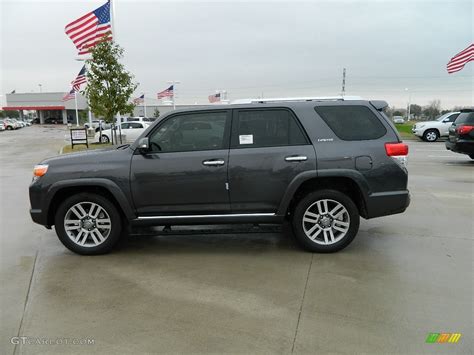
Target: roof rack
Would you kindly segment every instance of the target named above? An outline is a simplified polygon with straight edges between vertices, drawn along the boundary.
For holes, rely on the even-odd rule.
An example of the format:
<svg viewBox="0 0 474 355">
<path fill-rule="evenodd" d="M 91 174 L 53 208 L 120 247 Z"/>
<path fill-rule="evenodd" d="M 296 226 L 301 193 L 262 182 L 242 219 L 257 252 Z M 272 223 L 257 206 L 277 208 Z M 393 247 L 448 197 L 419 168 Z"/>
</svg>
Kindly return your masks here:
<svg viewBox="0 0 474 355">
<path fill-rule="evenodd" d="M 241 99 L 233 100 L 230 104 L 240 104 L 261 103 L 284 102 L 290 102 L 313 101 L 341 101 L 360 100 L 364 100 L 358 96 L 327 96 L 325 97 L 299 97 L 277 98 L 257 98 Z"/>
</svg>

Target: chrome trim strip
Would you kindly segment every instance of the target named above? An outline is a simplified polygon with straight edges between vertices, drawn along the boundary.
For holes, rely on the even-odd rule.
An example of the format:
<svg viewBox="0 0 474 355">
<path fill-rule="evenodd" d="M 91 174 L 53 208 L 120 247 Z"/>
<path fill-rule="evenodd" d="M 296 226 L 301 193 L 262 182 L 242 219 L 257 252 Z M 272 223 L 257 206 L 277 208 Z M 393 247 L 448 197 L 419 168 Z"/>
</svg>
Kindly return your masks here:
<svg viewBox="0 0 474 355">
<path fill-rule="evenodd" d="M 161 216 L 138 216 L 136 220 L 149 220 L 154 219 L 152 220 L 171 219 L 180 219 L 189 218 L 193 219 L 204 218 L 211 218 L 234 217 L 267 217 L 276 216 L 276 213 L 251 213 L 247 214 L 229 214 L 207 215 L 195 215 Z"/>
</svg>

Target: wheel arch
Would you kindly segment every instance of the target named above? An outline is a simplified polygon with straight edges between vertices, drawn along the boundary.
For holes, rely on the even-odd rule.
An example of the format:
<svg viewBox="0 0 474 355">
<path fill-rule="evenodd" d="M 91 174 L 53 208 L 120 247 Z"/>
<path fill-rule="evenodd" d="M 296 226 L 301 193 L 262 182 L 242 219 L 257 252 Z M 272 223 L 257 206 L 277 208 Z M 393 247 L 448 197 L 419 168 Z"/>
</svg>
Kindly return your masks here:
<svg viewBox="0 0 474 355">
<path fill-rule="evenodd" d="M 294 178 L 287 189 L 278 210 L 278 215 L 287 215 L 292 212 L 297 202 L 308 192 L 324 189 L 333 189 L 344 193 L 350 197 L 356 205 L 362 217 L 367 218 L 367 199 L 369 192 L 368 186 L 361 174 L 354 170 L 338 169 L 334 170 L 307 172 L 303 173 Z"/>
<path fill-rule="evenodd" d="M 67 198 L 75 194 L 86 192 L 98 194 L 108 198 L 117 208 L 120 214 L 127 220 L 131 220 L 136 217 L 134 212 L 123 191 L 112 181 L 105 179 L 80 179 L 76 180 L 67 180 L 58 182 L 52 185 L 49 190 L 47 195 L 49 196 L 48 201 L 46 201 L 47 211 L 47 223 L 49 226 L 54 225 L 54 219 L 55 213 L 60 204 Z"/>
</svg>

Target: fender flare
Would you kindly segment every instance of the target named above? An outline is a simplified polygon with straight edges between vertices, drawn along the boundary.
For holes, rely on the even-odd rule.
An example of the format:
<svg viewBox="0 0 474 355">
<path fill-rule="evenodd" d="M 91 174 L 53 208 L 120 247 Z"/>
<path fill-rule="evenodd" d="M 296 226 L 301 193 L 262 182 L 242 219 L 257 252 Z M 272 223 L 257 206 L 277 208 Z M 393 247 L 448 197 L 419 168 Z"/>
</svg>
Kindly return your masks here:
<svg viewBox="0 0 474 355">
<path fill-rule="evenodd" d="M 279 206 L 277 214 L 280 215 L 285 215 L 287 210 L 294 195 L 300 186 L 307 181 L 314 178 L 322 178 L 339 177 L 348 178 L 355 182 L 359 188 L 364 199 L 364 203 L 366 205 L 370 191 L 367 182 L 360 172 L 350 169 L 325 169 L 327 170 L 313 171 L 306 171 L 299 174 L 291 181 L 284 194 Z"/>
<path fill-rule="evenodd" d="M 81 179 L 63 180 L 52 184 L 49 188 L 46 195 L 47 197 L 44 203 L 46 215 L 48 215 L 51 202 L 57 194 L 57 193 L 66 188 L 73 187 L 89 186 L 105 188 L 115 198 L 126 217 L 130 220 L 136 218 L 136 215 L 129 201 L 123 192 L 116 183 L 110 180 L 102 178 L 85 178 Z"/>
</svg>

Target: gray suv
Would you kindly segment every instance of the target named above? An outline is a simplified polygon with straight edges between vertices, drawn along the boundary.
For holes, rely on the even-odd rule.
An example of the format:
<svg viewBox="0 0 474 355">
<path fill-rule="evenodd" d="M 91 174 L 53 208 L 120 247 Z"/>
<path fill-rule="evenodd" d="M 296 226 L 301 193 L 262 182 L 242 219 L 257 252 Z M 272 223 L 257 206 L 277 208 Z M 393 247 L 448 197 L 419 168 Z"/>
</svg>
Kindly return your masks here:
<svg viewBox="0 0 474 355">
<path fill-rule="evenodd" d="M 215 106 L 174 111 L 160 117 L 132 144 L 112 148 L 53 157 L 35 166 L 34 177 L 29 189 L 32 220 L 49 228 L 54 225 L 58 237 L 67 248 L 79 254 L 99 254 L 109 252 L 128 229 L 135 226 L 254 223 L 259 224 L 280 224 L 287 220 L 291 223 L 296 239 L 303 248 L 315 252 L 335 252 L 347 246 L 358 233 L 360 215 L 366 219 L 404 212 L 409 204 L 406 162 L 408 147 L 402 142 L 394 126 L 382 111 L 388 104 L 383 101 L 308 98 L 288 100 L 257 100 L 242 104 Z"/>
</svg>

